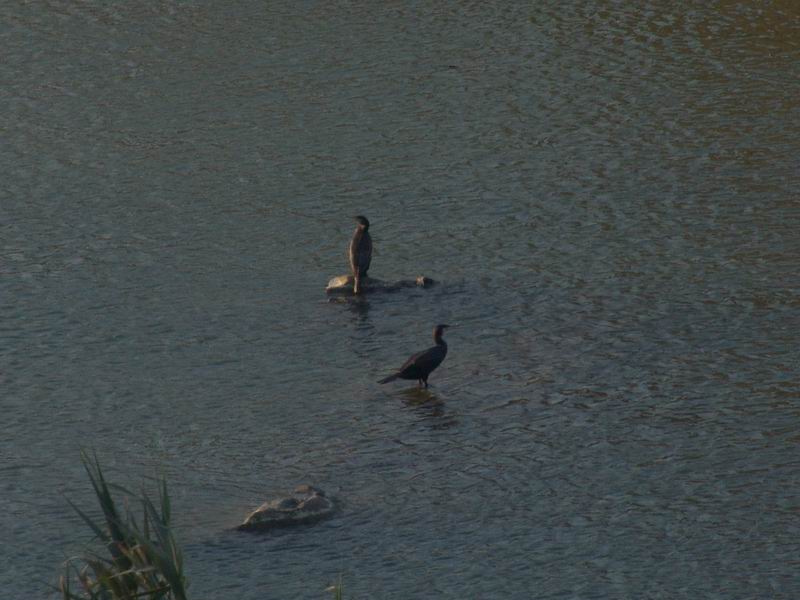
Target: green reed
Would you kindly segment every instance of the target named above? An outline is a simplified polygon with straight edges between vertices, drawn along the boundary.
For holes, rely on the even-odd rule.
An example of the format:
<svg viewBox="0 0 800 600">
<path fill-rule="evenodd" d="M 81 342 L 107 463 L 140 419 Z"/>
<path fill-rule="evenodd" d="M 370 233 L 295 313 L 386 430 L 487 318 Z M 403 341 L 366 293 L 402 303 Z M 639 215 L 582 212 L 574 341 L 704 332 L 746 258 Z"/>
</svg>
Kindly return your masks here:
<svg viewBox="0 0 800 600">
<path fill-rule="evenodd" d="M 341 575 L 340 575 L 337 583 L 331 585 L 325 590 L 332 592 L 334 600 L 343 600 L 344 596 L 343 595 L 343 584 Z"/>
<path fill-rule="evenodd" d="M 100 467 L 97 457 L 82 452 L 81 457 L 103 514 L 102 520 L 94 520 L 72 502 L 70 504 L 104 545 L 107 555 L 87 551 L 84 555 L 68 559 L 64 564 L 64 572 L 59 581 L 59 588 L 65 600 L 187 600 L 187 584 L 183 569 L 182 555 L 170 529 L 171 505 L 164 478 L 159 481 L 159 507 L 144 492 L 139 497 L 122 487 L 108 484 Z M 138 500 L 142 511 L 140 522 L 129 507 L 129 500 Z M 116 503 L 111 492 L 112 488 L 124 495 L 123 510 Z"/>
</svg>

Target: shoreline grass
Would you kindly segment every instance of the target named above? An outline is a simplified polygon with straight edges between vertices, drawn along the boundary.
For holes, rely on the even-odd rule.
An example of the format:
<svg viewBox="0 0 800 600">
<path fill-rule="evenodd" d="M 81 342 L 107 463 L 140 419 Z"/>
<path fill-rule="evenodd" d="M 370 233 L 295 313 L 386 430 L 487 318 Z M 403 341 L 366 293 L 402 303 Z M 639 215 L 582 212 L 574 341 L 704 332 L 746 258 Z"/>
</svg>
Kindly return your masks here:
<svg viewBox="0 0 800 600">
<path fill-rule="evenodd" d="M 68 503 L 88 526 L 101 543 L 105 553 L 87 549 L 82 553 L 64 561 L 56 590 L 61 593 L 63 600 L 188 600 L 187 588 L 188 584 L 184 573 L 182 553 L 172 533 L 171 524 L 171 503 L 165 479 L 161 477 L 158 482 L 158 506 L 143 492 L 138 495 L 121 486 L 107 482 L 96 454 L 81 451 L 81 460 L 88 476 L 103 516 L 95 520 L 68 498 Z M 344 590 L 341 574 L 337 581 L 326 589 L 335 600 L 343 600 Z M 138 505 L 141 509 L 141 516 L 138 520 L 130 505 Z M 115 499 L 113 493 L 122 498 L 121 502 Z"/>
<path fill-rule="evenodd" d="M 184 574 L 182 554 L 171 530 L 171 505 L 165 480 L 160 478 L 158 507 L 144 492 L 138 496 L 121 486 L 109 484 L 106 480 L 96 455 L 91 456 L 84 451 L 81 458 L 102 511 L 102 520 L 94 520 L 72 502 L 68 502 L 106 548 L 107 556 L 88 550 L 82 555 L 67 559 L 63 565 L 64 571 L 59 580 L 58 589 L 65 600 L 188 600 L 186 579 Z M 142 512 L 141 521 L 137 519 L 130 505 L 132 500 L 139 504 Z M 124 497 L 122 511 L 114 499 L 112 489 Z"/>
</svg>

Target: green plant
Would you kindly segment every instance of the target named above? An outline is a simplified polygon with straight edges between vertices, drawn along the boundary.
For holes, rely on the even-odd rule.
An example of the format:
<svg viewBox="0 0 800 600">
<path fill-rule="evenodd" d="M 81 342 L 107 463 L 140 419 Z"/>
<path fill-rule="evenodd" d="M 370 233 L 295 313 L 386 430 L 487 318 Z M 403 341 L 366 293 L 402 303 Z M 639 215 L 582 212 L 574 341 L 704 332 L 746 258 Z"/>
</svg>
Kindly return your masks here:
<svg viewBox="0 0 800 600">
<path fill-rule="evenodd" d="M 326 588 L 325 592 L 332 592 L 334 600 L 343 600 L 343 586 L 342 577 L 343 576 L 339 575 L 338 581 L 332 584 Z"/>
<path fill-rule="evenodd" d="M 143 492 L 139 499 L 143 514 L 140 525 L 129 506 L 128 500 L 136 496 L 123 487 L 107 484 L 96 455 L 92 457 L 83 451 L 81 457 L 103 514 L 103 521 L 95 521 L 73 503 L 69 503 L 106 547 L 108 557 L 90 551 L 82 556 L 69 559 L 64 563 L 64 573 L 59 580 L 59 588 L 65 600 L 188 600 L 181 552 L 170 529 L 171 507 L 165 479 L 159 481 L 159 508 Z M 120 511 L 111 493 L 112 488 L 125 496 L 124 511 Z M 81 586 L 78 591 L 72 591 L 75 585 Z"/>
</svg>

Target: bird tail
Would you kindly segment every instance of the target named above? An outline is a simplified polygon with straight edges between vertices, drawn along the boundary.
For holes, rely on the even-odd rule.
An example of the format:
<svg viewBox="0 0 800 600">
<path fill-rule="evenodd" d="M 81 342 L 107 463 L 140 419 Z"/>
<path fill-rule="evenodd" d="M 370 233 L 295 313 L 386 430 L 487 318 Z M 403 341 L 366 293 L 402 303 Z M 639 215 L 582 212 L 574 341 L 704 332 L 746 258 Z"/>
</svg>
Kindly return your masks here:
<svg viewBox="0 0 800 600">
<path fill-rule="evenodd" d="M 383 384 L 388 383 L 397 379 L 398 375 L 397 374 L 393 374 L 377 382 L 380 384 Z"/>
</svg>

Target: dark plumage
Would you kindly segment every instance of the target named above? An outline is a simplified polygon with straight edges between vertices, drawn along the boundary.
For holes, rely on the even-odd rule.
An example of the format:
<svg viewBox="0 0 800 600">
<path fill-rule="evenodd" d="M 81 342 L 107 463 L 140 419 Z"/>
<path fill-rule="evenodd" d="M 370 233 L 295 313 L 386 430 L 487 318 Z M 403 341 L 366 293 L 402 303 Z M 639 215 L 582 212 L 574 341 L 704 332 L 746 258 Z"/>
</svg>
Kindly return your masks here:
<svg viewBox="0 0 800 600">
<path fill-rule="evenodd" d="M 370 225 L 368 219 L 363 216 L 358 216 L 354 218 L 358 224 L 350 243 L 348 250 L 349 263 L 354 277 L 354 294 L 358 294 L 361 290 L 360 286 L 362 278 L 366 278 L 371 261 L 372 253 L 372 242 L 371 237 L 368 231 Z"/>
<path fill-rule="evenodd" d="M 436 369 L 443 361 L 447 354 L 447 345 L 442 336 L 443 330 L 450 325 L 437 325 L 434 330 L 434 340 L 436 345 L 428 349 L 413 355 L 404 363 L 396 373 L 377 382 L 383 384 L 393 381 L 397 379 L 418 380 L 420 386 L 428 387 L 427 380 L 432 371 Z"/>
</svg>

